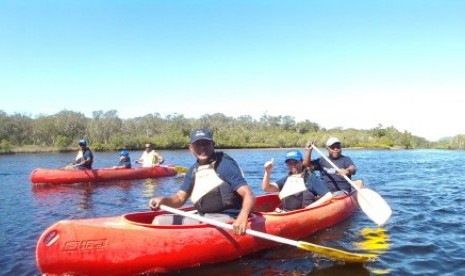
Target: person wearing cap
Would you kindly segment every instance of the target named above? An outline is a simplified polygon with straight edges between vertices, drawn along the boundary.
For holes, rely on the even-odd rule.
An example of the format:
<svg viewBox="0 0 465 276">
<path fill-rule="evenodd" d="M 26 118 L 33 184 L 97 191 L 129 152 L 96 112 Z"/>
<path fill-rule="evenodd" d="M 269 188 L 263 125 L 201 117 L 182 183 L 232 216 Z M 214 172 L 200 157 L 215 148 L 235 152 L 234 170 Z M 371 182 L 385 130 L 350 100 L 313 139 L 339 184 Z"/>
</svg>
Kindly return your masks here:
<svg viewBox="0 0 465 276">
<path fill-rule="evenodd" d="M 223 152 L 215 151 L 212 131 L 205 128 L 199 128 L 192 132 L 190 138 L 189 150 L 196 159 L 196 161 L 189 169 L 186 174 L 184 182 L 179 191 L 175 195 L 157 197 L 150 200 L 149 205 L 152 210 L 157 210 L 161 204 L 176 208 L 182 207 L 189 198 L 199 214 L 206 217 L 224 222 L 232 222 L 233 230 L 234 234 L 244 235 L 246 230 L 249 215 L 255 202 L 255 197 L 250 187 L 246 181 L 239 166 L 233 158 Z M 197 224 L 200 222 L 177 215 L 164 214 L 155 217 L 153 224 L 163 225 L 170 224 Z"/>
<path fill-rule="evenodd" d="M 161 165 L 164 161 L 164 160 L 163 156 L 154 150 L 151 144 L 147 143 L 146 145 L 145 143 L 145 149 L 140 158 L 135 161 L 137 163 L 142 164 L 142 167 L 151 167 Z"/>
<path fill-rule="evenodd" d="M 65 167 L 65 169 L 70 170 L 81 170 L 92 169 L 93 157 L 93 155 L 91 151 L 88 146 L 87 141 L 83 139 L 81 139 L 78 144 L 79 144 L 80 148 L 75 159 L 75 161 L 71 164 Z"/>
<path fill-rule="evenodd" d="M 338 171 L 330 165 L 324 158 L 318 158 L 314 160 L 311 160 L 311 155 L 313 148 L 313 143 L 309 142 L 306 147 L 307 151 L 304 158 L 303 164 L 311 169 L 320 171 L 320 174 L 323 181 L 334 195 L 338 195 L 342 193 L 350 193 L 353 189 L 349 183 L 345 179 L 342 175 L 346 175 L 350 179 L 356 172 L 356 167 L 351 158 L 342 154 L 341 143 L 339 139 L 335 137 L 330 137 L 325 144 L 328 151 L 329 158 L 339 169 Z M 363 186 L 363 180 L 354 180 L 353 182 L 359 187 Z"/>
<path fill-rule="evenodd" d="M 131 168 L 131 160 L 129 155 L 129 151 L 125 149 L 124 149 L 120 151 L 119 156 L 119 161 L 118 165 L 112 168 L 119 169 Z"/>
<path fill-rule="evenodd" d="M 273 160 L 266 162 L 264 166 L 265 168 L 264 176 L 262 182 L 262 191 L 267 192 L 275 193 L 279 192 L 279 196 L 282 204 L 281 208 L 275 211 L 290 211 L 305 208 L 312 208 L 323 205 L 328 202 L 333 198 L 332 194 L 326 186 L 314 172 L 303 166 L 303 157 L 300 151 L 296 150 L 293 150 L 286 153 L 284 162 L 286 165 L 288 171 L 287 175 L 274 182 L 270 181 L 271 172 L 274 167 Z"/>
</svg>

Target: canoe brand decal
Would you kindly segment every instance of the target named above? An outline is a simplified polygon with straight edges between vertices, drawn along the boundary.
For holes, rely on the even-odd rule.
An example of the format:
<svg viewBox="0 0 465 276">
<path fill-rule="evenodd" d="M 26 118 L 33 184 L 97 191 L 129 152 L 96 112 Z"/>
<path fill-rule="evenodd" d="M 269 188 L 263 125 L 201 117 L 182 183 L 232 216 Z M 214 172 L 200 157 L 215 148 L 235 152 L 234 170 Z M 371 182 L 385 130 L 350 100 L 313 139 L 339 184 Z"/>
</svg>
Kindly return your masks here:
<svg viewBox="0 0 465 276">
<path fill-rule="evenodd" d="M 91 240 L 73 241 L 69 241 L 65 243 L 63 251 L 84 251 L 97 250 L 101 250 L 105 248 L 107 244 L 107 240 L 105 239 L 102 239 L 98 240 Z"/>
</svg>

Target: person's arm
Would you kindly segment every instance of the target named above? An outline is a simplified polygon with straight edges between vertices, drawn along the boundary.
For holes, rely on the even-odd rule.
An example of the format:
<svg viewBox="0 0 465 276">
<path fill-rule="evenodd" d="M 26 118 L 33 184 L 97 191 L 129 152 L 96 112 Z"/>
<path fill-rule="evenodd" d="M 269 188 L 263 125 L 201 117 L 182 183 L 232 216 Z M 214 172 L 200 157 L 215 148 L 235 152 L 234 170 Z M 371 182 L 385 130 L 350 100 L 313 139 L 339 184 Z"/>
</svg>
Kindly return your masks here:
<svg viewBox="0 0 465 276">
<path fill-rule="evenodd" d="M 164 196 L 153 198 L 149 201 L 149 207 L 153 210 L 158 210 L 160 205 L 166 205 L 174 208 L 178 208 L 183 206 L 187 200 L 187 194 L 185 191 L 179 190 L 177 193 L 170 196 Z"/>
<path fill-rule="evenodd" d="M 265 168 L 264 174 L 262 182 L 262 190 L 265 192 L 279 192 L 279 190 L 278 186 L 273 183 L 270 183 L 270 178 L 271 172 L 273 168 L 273 161 L 271 160 L 272 161 L 267 161 L 264 166 Z"/>
<path fill-rule="evenodd" d="M 164 159 L 162 155 L 157 152 L 154 153 L 154 154 L 157 158 L 157 163 L 155 164 L 159 165 L 163 163 L 164 161 Z"/>
<path fill-rule="evenodd" d="M 146 151 L 143 151 L 140 157 L 138 158 L 140 159 L 135 160 L 135 163 L 142 164 L 144 163 L 144 158 L 145 160 L 147 153 L 146 155 Z"/>
<path fill-rule="evenodd" d="M 313 144 L 315 143 L 309 141 L 306 145 L 306 150 L 303 161 L 303 166 L 308 168 L 311 170 L 313 170 L 314 169 L 311 161 L 311 156 L 313 148 Z"/>
<path fill-rule="evenodd" d="M 255 203 L 255 196 L 250 188 L 251 187 L 247 184 L 239 187 L 236 191 L 243 199 L 241 211 L 233 223 L 233 233 L 240 235 L 244 235 L 245 233 L 248 221 L 248 217 Z"/>
<path fill-rule="evenodd" d="M 315 201 L 304 208 L 311 208 L 323 205 L 332 200 L 333 198 L 333 196 L 331 192 L 327 192 L 324 196 Z"/>
<path fill-rule="evenodd" d="M 352 160 L 348 157 L 344 157 L 346 158 L 346 161 L 344 167 L 346 167 L 347 168 L 343 168 L 339 169 L 339 173 L 342 175 L 347 175 L 350 179 L 352 175 L 355 175 L 356 171 L 356 167 Z"/>
</svg>

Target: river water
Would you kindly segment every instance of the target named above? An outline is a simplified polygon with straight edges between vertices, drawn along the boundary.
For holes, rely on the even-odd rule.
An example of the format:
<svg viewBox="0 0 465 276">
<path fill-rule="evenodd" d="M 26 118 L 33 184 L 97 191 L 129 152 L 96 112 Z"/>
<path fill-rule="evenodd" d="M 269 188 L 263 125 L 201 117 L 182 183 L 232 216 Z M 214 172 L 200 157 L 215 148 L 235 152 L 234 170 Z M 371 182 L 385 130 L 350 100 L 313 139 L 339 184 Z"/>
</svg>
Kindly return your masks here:
<svg viewBox="0 0 465 276">
<path fill-rule="evenodd" d="M 379 193 L 393 209 L 393 215 L 383 228 L 378 228 L 360 211 L 345 221 L 305 239 L 309 242 L 350 251 L 355 251 L 368 248 L 382 253 L 376 262 L 361 265 L 350 265 L 332 261 L 290 246 L 282 246 L 253 254 L 232 262 L 173 272 L 178 275 L 352 275 L 465 275 L 465 228 L 462 223 L 465 212 L 465 194 L 462 187 L 465 183 L 465 151 L 424 150 L 343 150 L 344 154 L 349 155 L 357 165 L 358 171 L 355 179 L 363 179 L 369 188 Z M 35 247 L 40 234 L 49 226 L 59 220 L 111 216 L 132 212 L 147 211 L 149 199 L 154 196 L 170 194 L 177 191 L 183 180 L 179 177 L 86 184 L 79 184 L 48 186 L 32 186 L 29 179 L 30 172 L 37 167 L 56 168 L 67 164 L 75 156 L 71 153 L 0 155 L 0 275 L 40 275 L 35 260 Z M 276 180 L 286 172 L 282 163 L 286 150 L 280 149 L 224 150 L 240 164 L 249 183 L 256 194 L 261 194 L 260 186 L 263 173 L 263 164 L 273 157 L 276 165 L 271 180 Z M 187 150 L 161 151 L 168 163 L 188 167 L 194 159 Z M 110 167 L 116 164 L 118 157 L 116 153 L 99 153 L 95 154 L 94 168 Z M 131 158 L 136 159 L 141 152 L 131 152 Z"/>
</svg>

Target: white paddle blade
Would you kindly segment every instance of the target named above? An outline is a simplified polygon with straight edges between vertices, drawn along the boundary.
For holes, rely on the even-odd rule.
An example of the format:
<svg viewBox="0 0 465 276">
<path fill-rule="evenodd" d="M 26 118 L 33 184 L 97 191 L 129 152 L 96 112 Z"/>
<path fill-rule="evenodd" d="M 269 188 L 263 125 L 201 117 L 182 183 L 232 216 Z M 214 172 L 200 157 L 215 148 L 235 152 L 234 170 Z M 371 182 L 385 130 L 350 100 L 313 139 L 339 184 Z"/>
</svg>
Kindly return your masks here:
<svg viewBox="0 0 465 276">
<path fill-rule="evenodd" d="M 387 203 L 379 194 L 374 191 L 367 188 L 363 188 L 358 191 L 357 198 L 360 207 L 368 217 L 378 225 L 381 226 L 385 224 L 392 214 L 392 211 L 390 207 Z"/>
</svg>

